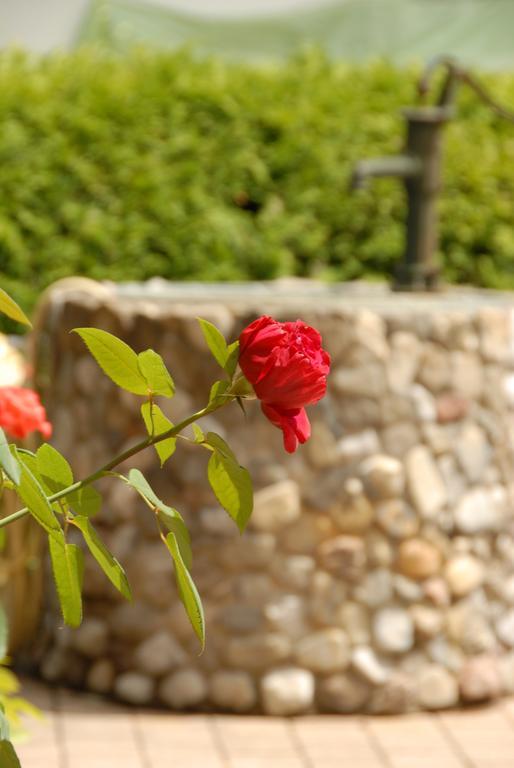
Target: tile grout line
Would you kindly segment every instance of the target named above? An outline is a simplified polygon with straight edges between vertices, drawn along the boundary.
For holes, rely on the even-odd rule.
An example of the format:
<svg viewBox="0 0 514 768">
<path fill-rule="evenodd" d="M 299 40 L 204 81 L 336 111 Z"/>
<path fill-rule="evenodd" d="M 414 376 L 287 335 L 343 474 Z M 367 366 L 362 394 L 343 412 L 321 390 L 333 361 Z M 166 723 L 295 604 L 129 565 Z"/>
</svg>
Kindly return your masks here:
<svg viewBox="0 0 514 768">
<path fill-rule="evenodd" d="M 141 725 L 140 718 L 141 713 L 138 710 L 129 715 L 131 721 L 135 744 L 138 751 L 138 757 L 140 758 L 141 768 L 152 768 L 152 762 L 149 755 L 147 741 Z"/>
<path fill-rule="evenodd" d="M 357 719 L 361 729 L 366 737 L 366 739 L 370 745 L 372 750 L 384 768 L 395 768 L 386 750 L 383 746 L 378 738 L 369 725 L 369 717 L 362 716 Z"/>
<path fill-rule="evenodd" d="M 297 720 L 291 719 L 286 721 L 286 727 L 290 734 L 291 740 L 300 759 L 305 768 L 316 768 L 314 763 L 307 751 L 300 737 L 297 727 Z"/>
<path fill-rule="evenodd" d="M 53 731 L 56 744 L 58 758 L 59 768 L 69 768 L 70 764 L 68 752 L 68 746 L 66 742 L 62 707 L 61 709 L 60 689 L 52 689 L 51 694 L 51 710 L 54 718 Z"/>
<path fill-rule="evenodd" d="M 210 733 L 215 749 L 223 767 L 224 768 L 230 768 L 231 761 L 228 749 L 227 749 L 220 731 L 218 720 L 218 716 L 213 714 L 211 715 L 204 716 L 206 722 L 207 728 Z"/>
<path fill-rule="evenodd" d="M 467 756 L 460 744 L 451 731 L 451 730 L 444 722 L 440 714 L 438 713 L 432 713 L 429 715 L 438 731 L 439 731 L 455 756 L 464 768 L 476 768 L 474 761 Z"/>
</svg>

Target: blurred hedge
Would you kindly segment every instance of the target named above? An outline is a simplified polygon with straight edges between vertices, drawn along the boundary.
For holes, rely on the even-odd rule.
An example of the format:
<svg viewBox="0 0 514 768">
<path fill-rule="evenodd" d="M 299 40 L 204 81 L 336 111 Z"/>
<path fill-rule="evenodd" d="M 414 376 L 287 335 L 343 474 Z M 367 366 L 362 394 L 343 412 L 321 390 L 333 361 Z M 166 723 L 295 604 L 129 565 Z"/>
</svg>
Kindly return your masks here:
<svg viewBox="0 0 514 768">
<path fill-rule="evenodd" d="M 2 285 L 29 309 L 42 287 L 58 278 L 74 273 L 117 280 L 135 280 L 157 275 L 175 279 L 229 280 L 270 278 L 283 274 L 316 275 L 332 279 L 381 278 L 388 275 L 402 251 L 404 202 L 400 184 L 386 179 L 355 195 L 347 191 L 350 170 L 356 159 L 395 152 L 401 147 L 403 126 L 397 110 L 414 100 L 415 73 L 395 70 L 384 64 L 358 69 L 330 63 L 319 54 L 308 54 L 276 70 L 197 60 L 187 53 L 167 54 L 136 52 L 125 58 L 84 51 L 35 61 L 18 53 L 0 56 L 0 273 Z M 462 93 L 458 119 L 447 130 L 445 171 L 446 185 L 441 207 L 441 243 L 447 279 L 487 286 L 514 288 L 514 126 L 495 117 L 474 95 Z M 514 76 L 497 76 L 488 82 L 498 99 L 514 106 Z"/>
</svg>

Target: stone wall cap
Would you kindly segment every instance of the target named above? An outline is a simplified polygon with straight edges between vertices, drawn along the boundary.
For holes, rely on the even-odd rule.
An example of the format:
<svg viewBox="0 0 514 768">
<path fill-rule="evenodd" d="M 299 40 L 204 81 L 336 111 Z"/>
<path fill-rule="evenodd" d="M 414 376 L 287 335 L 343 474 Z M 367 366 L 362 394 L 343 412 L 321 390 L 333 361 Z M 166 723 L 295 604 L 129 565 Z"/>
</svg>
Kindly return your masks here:
<svg viewBox="0 0 514 768">
<path fill-rule="evenodd" d="M 312 308 L 320 311 L 320 299 L 323 299 L 322 311 L 351 311 L 365 309 L 388 315 L 396 315 L 414 312 L 418 314 L 449 311 L 472 314 L 486 307 L 509 310 L 514 309 L 514 292 L 505 292 L 467 287 L 449 287 L 438 293 L 410 293 L 393 292 L 387 283 L 372 283 L 360 281 L 340 283 L 326 283 L 304 278 L 282 278 L 271 281 L 223 283 L 173 282 L 156 277 L 144 282 L 115 283 L 107 281 L 99 283 L 82 278 L 74 284 L 58 283 L 60 298 L 68 289 L 72 293 L 95 293 L 96 297 L 134 303 L 147 302 L 188 304 L 223 303 L 236 308 L 253 308 L 255 304 L 262 311 L 267 311 L 277 304 L 284 308 L 298 311 Z M 49 292 L 55 290 L 51 285 Z"/>
</svg>

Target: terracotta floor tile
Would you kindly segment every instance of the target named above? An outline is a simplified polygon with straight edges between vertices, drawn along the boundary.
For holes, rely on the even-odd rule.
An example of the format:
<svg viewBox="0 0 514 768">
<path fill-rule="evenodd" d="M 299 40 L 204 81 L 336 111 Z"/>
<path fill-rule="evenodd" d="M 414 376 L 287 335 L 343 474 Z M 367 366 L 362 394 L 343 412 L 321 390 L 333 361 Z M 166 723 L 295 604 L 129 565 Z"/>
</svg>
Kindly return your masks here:
<svg viewBox="0 0 514 768">
<path fill-rule="evenodd" d="M 43 721 L 29 721 L 30 738 L 18 747 L 24 768 L 514 768 L 514 697 L 491 707 L 444 713 L 437 715 L 426 714 L 389 718 L 328 716 L 287 719 L 274 718 L 167 714 L 149 711 L 140 712 L 94 697 L 53 691 L 30 681 L 25 688 L 25 695 L 37 701 L 47 715 Z"/>
</svg>

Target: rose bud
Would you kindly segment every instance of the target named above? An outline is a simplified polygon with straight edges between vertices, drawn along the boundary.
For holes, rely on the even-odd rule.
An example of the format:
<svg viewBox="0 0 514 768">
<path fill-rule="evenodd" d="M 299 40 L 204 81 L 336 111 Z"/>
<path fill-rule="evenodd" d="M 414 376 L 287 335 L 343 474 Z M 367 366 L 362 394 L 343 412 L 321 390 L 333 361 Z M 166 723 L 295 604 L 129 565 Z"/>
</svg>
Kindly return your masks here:
<svg viewBox="0 0 514 768">
<path fill-rule="evenodd" d="M 321 346 L 321 337 L 318 331 L 299 320 L 295 322 L 279 322 L 268 316 L 262 316 L 250 324 L 240 335 L 239 365 L 261 402 L 261 407 L 266 417 L 283 432 L 285 450 L 290 453 L 294 452 L 300 443 L 304 444 L 310 436 L 310 425 L 304 406 L 316 403 L 325 395 L 331 357 Z"/>
<path fill-rule="evenodd" d="M 17 387 L 0 387 L 0 427 L 4 428 L 7 433 L 13 437 L 22 439 L 32 432 L 38 430 L 44 438 L 50 438 L 53 429 L 47 418 L 46 413 L 37 393 L 29 389 Z"/>
</svg>

